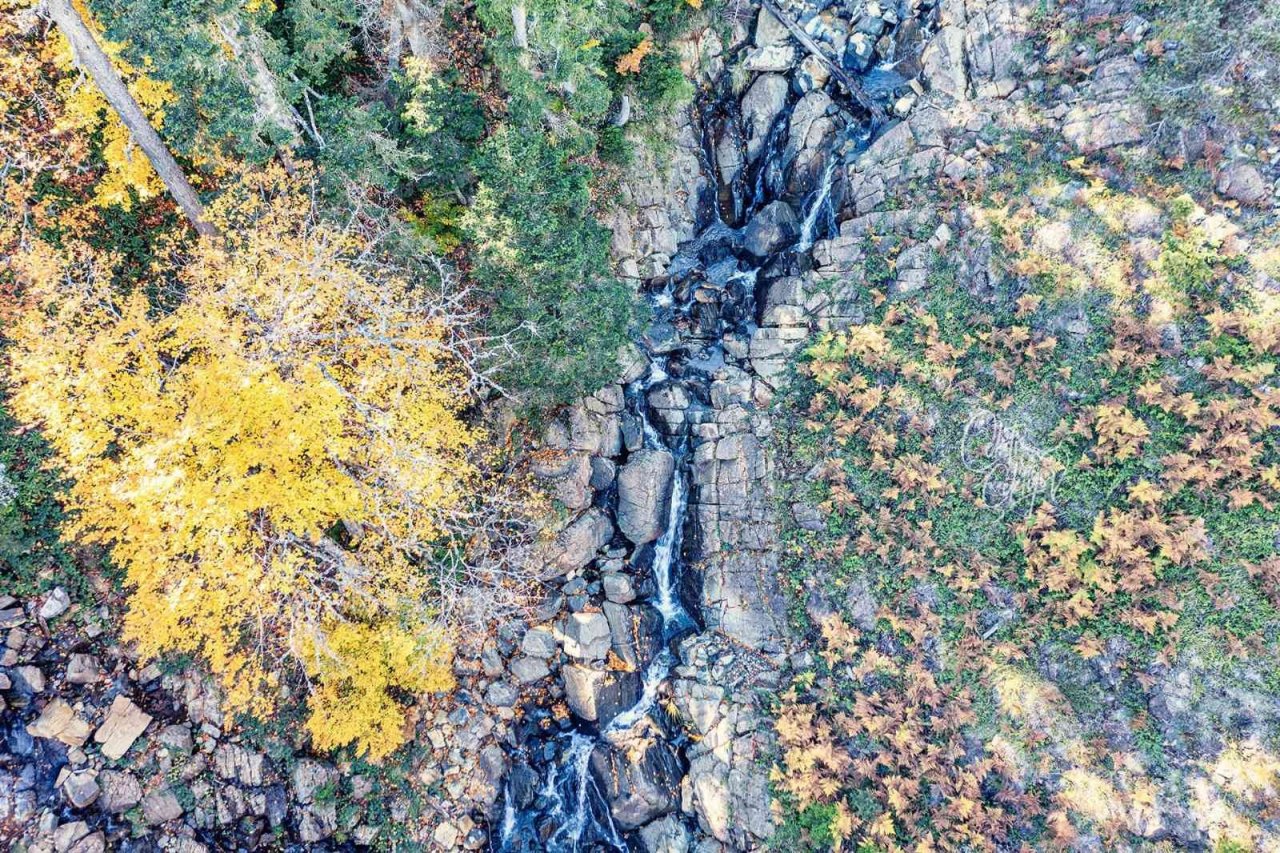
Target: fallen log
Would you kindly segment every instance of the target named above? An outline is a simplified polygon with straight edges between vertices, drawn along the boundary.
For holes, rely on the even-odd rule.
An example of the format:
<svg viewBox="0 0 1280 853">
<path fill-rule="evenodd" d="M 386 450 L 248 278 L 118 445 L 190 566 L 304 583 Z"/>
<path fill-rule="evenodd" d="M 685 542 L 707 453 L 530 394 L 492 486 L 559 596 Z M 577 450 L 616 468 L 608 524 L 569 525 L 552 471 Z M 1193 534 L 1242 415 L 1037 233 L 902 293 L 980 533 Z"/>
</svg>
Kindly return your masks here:
<svg viewBox="0 0 1280 853">
<path fill-rule="evenodd" d="M 883 124 L 886 118 L 883 109 L 870 98 L 861 86 L 837 62 L 833 61 L 793 18 L 781 10 L 773 0 L 761 0 L 763 8 L 776 18 L 804 48 L 824 65 L 835 79 L 843 85 L 857 105 L 870 116 L 876 126 Z"/>
</svg>

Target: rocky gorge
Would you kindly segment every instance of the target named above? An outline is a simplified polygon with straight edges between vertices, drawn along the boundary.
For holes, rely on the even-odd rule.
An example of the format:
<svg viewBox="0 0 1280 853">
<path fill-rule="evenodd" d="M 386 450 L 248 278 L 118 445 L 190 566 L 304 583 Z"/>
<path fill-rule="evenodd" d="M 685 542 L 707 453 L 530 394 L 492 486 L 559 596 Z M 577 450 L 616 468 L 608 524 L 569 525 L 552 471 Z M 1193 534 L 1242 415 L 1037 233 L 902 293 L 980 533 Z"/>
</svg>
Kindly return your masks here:
<svg viewBox="0 0 1280 853">
<path fill-rule="evenodd" d="M 1081 0 L 1057 5 L 1070 20 L 1115 20 L 1117 38 L 1050 44 L 1038 36 L 1040 3 L 1014 0 L 910 0 L 837 3 L 791 0 L 775 5 L 732 4 L 679 42 L 683 72 L 699 89 L 694 103 L 671 114 L 669 142 L 639 145 L 608 216 L 615 268 L 650 305 L 650 321 L 623 355 L 619 380 L 554 415 L 534 455 L 534 473 L 561 510 L 553 535 L 536 553 L 546 594 L 528 618 L 501 624 L 494 637 L 460 651 L 457 694 L 423 708 L 417 724 L 430 729 L 394 784 L 367 767 L 316 759 L 285 762 L 247 734 L 228 735 L 210 687 L 192 672 L 141 668 L 104 636 L 56 620 L 83 608 L 60 595 L 0 604 L 6 745 L 0 765 L 0 835 L 33 850 L 292 848 L 399 845 L 394 826 L 420 825 L 419 842 L 432 849 L 561 850 L 729 851 L 767 849 L 780 824 L 768 774 L 778 752 L 770 708 L 792 671 L 813 657 L 788 618 L 797 606 L 819 616 L 831 607 L 818 593 L 798 603 L 784 592 L 784 527 L 822 527 L 817 507 L 784 499 L 784 483 L 808 473 L 781 469 L 775 444 L 776 409 L 797 353 L 814 334 L 860 322 L 867 291 L 900 301 L 928 291 L 938 263 L 948 261 L 965 289 L 982 294 L 1000 287 L 999 241 L 954 190 L 1000 177 L 1033 133 L 1060 141 L 1075 156 L 1111 157 L 1138 147 L 1170 158 L 1205 149 L 1203 134 L 1185 133 L 1157 147 L 1145 106 L 1135 98 L 1150 22 L 1127 0 Z M 1149 714 L 1178 737 L 1209 737 L 1207 719 L 1247 730 L 1280 727 L 1280 706 L 1263 690 L 1224 692 L 1205 702 L 1203 674 L 1190 661 L 1159 675 Z M 1224 145 L 1212 186 L 1233 204 L 1262 217 L 1273 213 L 1280 149 Z M 1163 795 L 1159 807 L 1132 819 L 1138 837 L 1204 850 L 1208 833 Z M 1110 648 L 1084 676 L 1045 653 L 1041 669 L 1091 683 L 1117 678 Z M 880 607 L 871 589 L 847 590 L 851 622 L 869 628 Z M 1074 250 L 1050 230 L 1040 236 L 1047 249 L 1067 257 Z M 1150 240 L 1146 225 L 1134 220 L 1125 240 Z M 1073 69 L 1070 84 L 1054 76 L 1054 64 Z M 1084 319 L 1070 316 L 1062 324 L 1088 333 Z"/>
<path fill-rule="evenodd" d="M 814 267 L 812 249 L 829 243 L 846 200 L 848 167 L 889 127 L 885 113 L 906 114 L 915 99 L 913 84 L 938 11 L 932 4 L 868 5 L 855 15 L 796 4 L 783 11 L 771 5 L 736 19 L 732 48 L 719 47 L 713 33 L 690 45 L 704 88 L 682 129 L 672 174 L 687 182 L 677 189 L 630 188 L 641 219 L 615 223 L 615 251 L 652 305 L 652 317 L 621 383 L 572 410 L 546 435 L 547 475 L 580 514 L 560 537 L 567 614 L 526 635 L 517 669 L 541 672 L 545 655 L 563 651 L 557 688 L 569 712 L 530 710 L 518 731 L 498 848 L 509 850 L 632 849 L 684 851 L 698 837 L 737 849 L 752 848 L 770 836 L 771 822 L 765 760 L 771 749 L 760 700 L 777 687 L 786 649 L 785 603 L 777 583 L 778 544 L 768 452 L 769 404 L 790 352 L 809 335 L 798 310 L 785 302 Z M 803 26 L 808 48 L 797 44 L 791 29 Z"/>
</svg>

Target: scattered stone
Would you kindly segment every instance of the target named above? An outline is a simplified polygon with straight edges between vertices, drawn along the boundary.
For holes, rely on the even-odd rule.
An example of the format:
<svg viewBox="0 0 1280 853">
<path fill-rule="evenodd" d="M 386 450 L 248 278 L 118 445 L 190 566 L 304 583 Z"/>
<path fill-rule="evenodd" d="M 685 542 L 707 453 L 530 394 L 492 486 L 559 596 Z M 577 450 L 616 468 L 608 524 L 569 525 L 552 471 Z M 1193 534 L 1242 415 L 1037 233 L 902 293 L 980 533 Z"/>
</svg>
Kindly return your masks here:
<svg viewBox="0 0 1280 853">
<path fill-rule="evenodd" d="M 116 770 L 103 770 L 99 776 L 98 781 L 102 790 L 101 800 L 99 804 L 102 809 L 111 813 L 123 813 L 139 803 L 143 796 L 143 789 L 137 777 L 131 772 Z"/>
<path fill-rule="evenodd" d="M 42 670 L 35 666 L 28 665 L 15 668 L 20 684 L 25 685 L 25 689 L 33 694 L 44 692 L 46 685 L 46 679 Z"/>
<path fill-rule="evenodd" d="M 164 727 L 157 736 L 157 741 L 162 745 L 171 749 L 189 753 L 193 747 L 193 740 L 190 726 L 183 724 L 175 724 Z"/>
<path fill-rule="evenodd" d="M 103 853 L 106 849 L 106 842 L 105 833 L 98 831 L 81 839 L 69 848 L 68 853 Z"/>
<path fill-rule="evenodd" d="M 67 611 L 70 606 L 70 596 L 63 587 L 56 587 L 47 594 L 38 612 L 40 618 L 46 620 L 53 619 Z"/>
<path fill-rule="evenodd" d="M 154 826 L 176 819 L 182 815 L 184 811 L 182 806 L 176 796 L 170 788 L 164 787 L 151 792 L 144 797 L 141 804 L 144 820 L 148 826 Z"/>
<path fill-rule="evenodd" d="M 433 839 L 437 845 L 446 850 L 450 850 L 455 848 L 460 837 L 460 833 L 457 827 L 453 824 L 447 821 L 440 824 L 433 833 Z"/>
<path fill-rule="evenodd" d="M 83 809 L 94 803 L 100 797 L 101 789 L 94 772 L 86 770 L 69 774 L 62 784 L 62 789 L 68 801 L 74 808 Z"/>
<path fill-rule="evenodd" d="M 22 624 L 26 618 L 25 613 L 21 607 L 10 607 L 12 608 L 0 609 L 0 630 L 12 628 Z"/>
<path fill-rule="evenodd" d="M 120 695 L 113 700 L 105 720 L 94 735 L 94 740 L 101 745 L 102 754 L 109 759 L 114 760 L 121 758 L 144 731 L 153 718 L 140 709 L 127 697 Z"/>
<path fill-rule="evenodd" d="M 485 694 L 485 701 L 489 704 L 501 708 L 509 708 L 514 706 L 519 698 L 519 692 L 513 685 L 505 681 L 495 681 L 488 689 Z"/>
<path fill-rule="evenodd" d="M 77 842 L 89 834 L 89 826 L 83 821 L 75 821 L 59 825 L 54 831 L 52 837 L 54 849 L 58 853 L 65 853 Z"/>
<path fill-rule="evenodd" d="M 1219 194 L 1247 205 L 1256 205 L 1265 201 L 1270 194 L 1270 187 L 1257 167 L 1247 162 L 1236 162 L 1226 166 L 1220 171 L 1216 186 Z"/>
<path fill-rule="evenodd" d="M 511 672 L 522 685 L 538 681 L 550 675 L 550 670 L 545 659 L 537 657 L 521 657 L 512 661 L 510 665 Z"/>
<path fill-rule="evenodd" d="M 88 738 L 91 730 L 89 723 L 77 716 L 72 707 L 62 699 L 56 697 L 46 705 L 37 720 L 26 727 L 27 733 L 34 737 L 55 739 L 69 746 L 77 747 L 83 745 Z"/>
<path fill-rule="evenodd" d="M 521 648 L 526 655 L 543 658 L 552 658 L 558 653 L 558 645 L 551 629 L 542 626 L 532 628 L 526 633 L 523 639 Z"/>
<path fill-rule="evenodd" d="M 92 683 L 101 677 L 101 672 L 98 660 L 94 655 L 82 653 L 72 653 L 67 666 L 66 675 L 66 680 L 72 684 L 83 685 Z"/>
<path fill-rule="evenodd" d="M 636 592 L 631 579 L 628 575 L 621 573 L 612 573 L 602 576 L 602 586 L 607 599 L 611 602 L 622 604 L 631 603 L 636 597 Z"/>
</svg>

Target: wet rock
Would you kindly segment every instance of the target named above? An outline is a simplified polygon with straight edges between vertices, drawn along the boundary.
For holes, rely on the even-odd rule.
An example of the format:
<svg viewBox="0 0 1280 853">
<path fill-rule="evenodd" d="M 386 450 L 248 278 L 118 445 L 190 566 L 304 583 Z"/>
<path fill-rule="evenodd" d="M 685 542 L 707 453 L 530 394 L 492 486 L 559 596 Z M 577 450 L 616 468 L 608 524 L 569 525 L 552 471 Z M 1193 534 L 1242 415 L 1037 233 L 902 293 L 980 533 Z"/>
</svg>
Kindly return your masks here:
<svg viewBox="0 0 1280 853">
<path fill-rule="evenodd" d="M 743 234 L 743 249 L 756 257 L 764 259 L 781 249 L 794 243 L 800 232 L 800 223 L 793 208 L 784 201 L 774 201 L 761 210 L 747 225 Z"/>
<path fill-rule="evenodd" d="M 566 654 L 580 659 L 593 660 L 603 660 L 608 653 L 611 643 L 611 633 L 607 617 L 602 613 L 572 613 L 565 622 L 563 632 L 563 643 Z"/>
<path fill-rule="evenodd" d="M 642 545 L 655 540 L 660 536 L 664 527 L 667 506 L 671 496 L 674 456 L 665 450 L 640 450 L 620 470 L 618 476 L 618 501 L 617 516 L 619 529 L 633 544 Z"/>
<path fill-rule="evenodd" d="M 599 716 L 597 701 L 600 686 L 605 678 L 605 672 L 579 664 L 569 664 L 560 669 L 564 684 L 566 700 L 572 712 L 581 719 L 591 722 L 598 720 Z"/>
<path fill-rule="evenodd" d="M 95 733 L 94 740 L 101 745 L 102 754 L 107 758 L 113 760 L 121 758 L 144 731 L 153 718 L 140 709 L 127 697 L 120 695 L 115 698 L 103 723 Z"/>
<path fill-rule="evenodd" d="M 821 90 L 815 90 L 805 95 L 797 104 L 792 113 L 789 124 L 787 146 L 784 157 L 792 163 L 787 190 L 793 196 L 800 197 L 813 191 L 817 186 L 824 170 L 827 157 L 834 156 L 829 150 L 836 131 L 835 121 L 828 115 L 833 105 L 829 96 Z"/>
<path fill-rule="evenodd" d="M 644 739 L 621 746 L 605 741 L 595 746 L 590 759 L 591 771 L 608 801 L 613 818 L 624 829 L 634 829 L 674 811 L 678 805 L 678 787 L 682 776 L 679 761 L 671 747 L 661 739 Z"/>
<path fill-rule="evenodd" d="M 660 620 L 652 608 L 638 608 L 608 601 L 602 604 L 611 629 L 612 648 L 617 657 L 633 670 L 645 667 L 656 652 L 656 645 L 661 629 Z"/>
<path fill-rule="evenodd" d="M 747 158 L 754 161 L 762 151 L 773 124 L 786 107 L 790 85 L 787 77 L 781 74 L 765 73 L 758 76 L 741 101 L 741 111 L 745 137 Z"/>
<path fill-rule="evenodd" d="M 122 813 L 130 809 L 142 800 L 143 790 L 138 778 L 131 772 L 105 769 L 99 776 L 98 782 L 102 790 L 99 806 L 102 810 L 112 813 Z"/>
<path fill-rule="evenodd" d="M 617 473 L 617 464 L 610 459 L 601 457 L 592 457 L 591 462 L 592 472 L 590 482 L 591 487 L 598 492 L 606 491 L 615 481 Z"/>
<path fill-rule="evenodd" d="M 26 732 L 33 737 L 55 739 L 69 746 L 76 747 L 83 745 L 88 738 L 91 730 L 89 723 L 79 717 L 70 705 L 60 698 L 55 698 L 45 706 L 37 720 L 26 727 Z"/>
<path fill-rule="evenodd" d="M 647 398 L 652 414 L 657 418 L 666 434 L 673 435 L 680 433 L 685 426 L 691 401 L 689 393 L 682 383 L 668 381 L 655 386 L 648 391 Z"/>
<path fill-rule="evenodd" d="M 846 70 L 856 74 L 865 73 L 875 61 L 876 55 L 874 38 L 863 32 L 856 31 L 850 35 L 844 51 L 842 64 Z"/>
<path fill-rule="evenodd" d="M 170 788 L 164 787 L 151 792 L 144 797 L 141 804 L 144 822 L 149 826 L 159 825 L 178 818 L 182 816 L 184 810 L 176 796 Z"/>
</svg>

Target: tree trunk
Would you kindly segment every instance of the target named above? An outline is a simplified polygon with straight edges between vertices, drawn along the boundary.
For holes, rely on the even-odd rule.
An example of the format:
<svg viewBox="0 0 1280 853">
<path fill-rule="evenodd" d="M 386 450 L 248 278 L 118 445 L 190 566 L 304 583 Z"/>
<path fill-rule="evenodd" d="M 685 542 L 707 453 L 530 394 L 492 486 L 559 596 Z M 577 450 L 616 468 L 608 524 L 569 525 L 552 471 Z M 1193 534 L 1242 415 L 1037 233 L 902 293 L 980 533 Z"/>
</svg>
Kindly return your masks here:
<svg viewBox="0 0 1280 853">
<path fill-rule="evenodd" d="M 240 21 L 231 14 L 215 17 L 215 25 L 237 60 L 237 71 L 255 103 L 255 124 L 260 127 L 265 124 L 288 133 L 290 137 L 288 147 L 296 147 L 300 140 L 300 133 L 307 125 L 297 110 L 284 99 L 274 75 L 268 65 L 255 35 L 246 29 L 242 35 Z"/>
<path fill-rule="evenodd" d="M 199 234 L 216 237 L 217 229 L 203 220 L 203 207 L 197 195 L 178 164 L 146 117 L 89 29 L 69 0 L 45 0 L 44 10 L 64 34 L 72 48 L 76 64 L 91 77 L 133 137 L 176 202 L 190 220 Z"/>
</svg>

